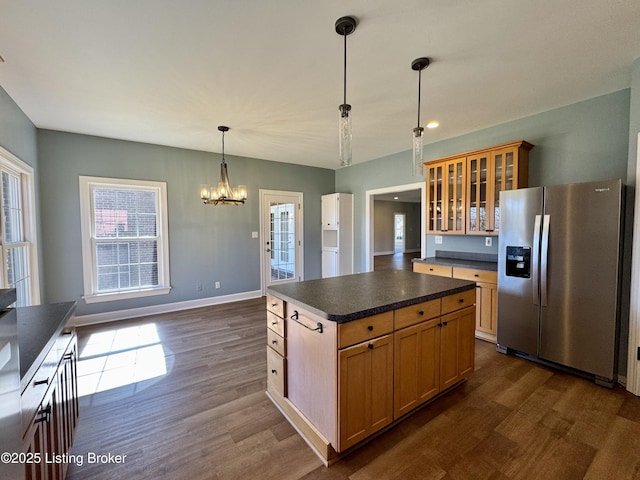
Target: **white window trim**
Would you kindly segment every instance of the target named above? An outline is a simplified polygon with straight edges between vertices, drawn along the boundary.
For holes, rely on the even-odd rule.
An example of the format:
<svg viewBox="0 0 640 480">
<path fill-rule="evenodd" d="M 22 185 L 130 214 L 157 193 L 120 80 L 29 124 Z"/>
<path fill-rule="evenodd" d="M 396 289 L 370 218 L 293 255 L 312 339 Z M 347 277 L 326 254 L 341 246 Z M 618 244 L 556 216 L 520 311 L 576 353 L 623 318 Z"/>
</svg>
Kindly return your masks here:
<svg viewBox="0 0 640 480">
<path fill-rule="evenodd" d="M 31 304 L 36 305 L 40 304 L 40 289 L 37 232 L 35 188 L 34 169 L 29 165 L 2 147 L 0 147 L 0 165 L 20 175 L 21 181 L 22 196 L 24 219 L 24 235 L 25 241 L 29 243 L 31 247 L 29 253 L 29 265 L 31 281 Z"/>
<path fill-rule="evenodd" d="M 171 289 L 170 281 L 167 197 L 166 182 L 161 182 L 99 177 L 79 176 L 82 249 L 84 293 L 83 298 L 87 304 L 108 301 L 120 300 L 168 294 Z M 127 188 L 136 187 L 154 189 L 158 192 L 159 206 L 160 210 L 158 230 L 161 232 L 158 244 L 158 257 L 162 263 L 158 270 L 159 287 L 134 289 L 120 292 L 96 293 L 95 252 L 92 246 L 92 209 L 93 198 L 90 191 L 93 186 L 97 186 L 109 188 Z"/>
</svg>

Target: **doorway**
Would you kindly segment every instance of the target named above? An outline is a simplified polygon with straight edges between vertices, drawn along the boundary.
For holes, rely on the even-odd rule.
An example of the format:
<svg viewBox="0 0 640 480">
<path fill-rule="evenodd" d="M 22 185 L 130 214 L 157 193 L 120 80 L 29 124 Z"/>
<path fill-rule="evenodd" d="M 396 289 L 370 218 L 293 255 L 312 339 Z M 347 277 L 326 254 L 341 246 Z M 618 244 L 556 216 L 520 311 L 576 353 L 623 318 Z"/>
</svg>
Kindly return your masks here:
<svg viewBox="0 0 640 480">
<path fill-rule="evenodd" d="M 374 270 L 374 257 L 376 250 L 374 243 L 375 234 L 375 208 L 376 200 L 405 201 L 415 202 L 420 205 L 419 224 L 415 229 L 419 229 L 419 254 L 417 247 L 415 250 L 415 256 L 424 257 L 426 250 L 426 227 L 425 222 L 426 214 L 425 210 L 426 200 L 426 185 L 424 181 L 423 182 L 369 190 L 365 191 L 365 228 L 364 232 L 365 236 L 365 263 L 363 271 L 370 272 Z M 405 231 L 403 235 L 405 244 L 403 249 L 407 252 L 407 234 L 406 230 L 408 220 L 405 216 L 404 225 Z M 395 244 L 392 248 L 390 244 L 388 248 L 384 248 L 387 253 L 392 254 L 395 249 Z M 403 200 L 405 194 L 411 196 L 411 200 Z M 393 229 L 390 225 L 389 230 Z M 391 217 L 388 222 L 391 223 Z M 417 196 L 414 200 L 413 196 Z M 395 199 L 396 196 L 400 198 Z"/>
<path fill-rule="evenodd" d="M 303 221 L 302 217 L 303 207 L 303 192 L 295 192 L 264 190 L 260 189 L 260 207 L 261 227 L 260 231 L 261 253 L 261 285 L 262 293 L 266 294 L 266 288 L 278 284 L 301 281 L 303 277 Z"/>
<path fill-rule="evenodd" d="M 405 249 L 405 223 L 406 215 L 403 213 L 394 213 L 394 253 L 404 253 Z"/>
</svg>

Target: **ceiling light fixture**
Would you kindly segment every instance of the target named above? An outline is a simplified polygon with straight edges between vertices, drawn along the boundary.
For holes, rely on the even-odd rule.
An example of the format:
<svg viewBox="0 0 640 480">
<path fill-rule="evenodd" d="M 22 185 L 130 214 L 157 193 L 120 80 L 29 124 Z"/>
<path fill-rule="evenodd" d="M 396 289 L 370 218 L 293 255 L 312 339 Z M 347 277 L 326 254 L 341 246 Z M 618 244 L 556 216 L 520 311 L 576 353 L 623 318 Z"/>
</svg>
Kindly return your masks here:
<svg viewBox="0 0 640 480">
<path fill-rule="evenodd" d="M 343 89 L 343 103 L 339 107 L 339 156 L 341 166 L 350 166 L 352 163 L 352 149 L 351 144 L 352 138 L 351 115 L 351 105 L 347 104 L 346 97 L 346 81 L 347 59 L 347 36 L 354 32 L 356 28 L 357 22 L 354 17 L 346 16 L 338 19 L 335 24 L 335 29 L 338 34 L 344 37 L 344 66 Z"/>
<path fill-rule="evenodd" d="M 220 204 L 225 205 L 237 205 L 244 204 L 247 199 L 247 189 L 245 185 L 240 185 L 235 189 L 231 188 L 228 177 L 227 166 L 224 154 L 224 135 L 230 128 L 226 126 L 218 126 L 218 130 L 222 132 L 222 158 L 220 178 L 217 188 L 213 188 L 207 184 L 201 185 L 201 192 L 200 196 L 204 203 L 216 205 Z"/>
<path fill-rule="evenodd" d="M 411 64 L 411 69 L 418 72 L 418 112 L 417 127 L 413 129 L 413 174 L 416 176 L 423 176 L 423 136 L 424 128 L 420 126 L 420 111 L 421 89 L 421 73 L 431 62 L 429 58 L 425 57 L 421 57 L 414 60 Z"/>
</svg>

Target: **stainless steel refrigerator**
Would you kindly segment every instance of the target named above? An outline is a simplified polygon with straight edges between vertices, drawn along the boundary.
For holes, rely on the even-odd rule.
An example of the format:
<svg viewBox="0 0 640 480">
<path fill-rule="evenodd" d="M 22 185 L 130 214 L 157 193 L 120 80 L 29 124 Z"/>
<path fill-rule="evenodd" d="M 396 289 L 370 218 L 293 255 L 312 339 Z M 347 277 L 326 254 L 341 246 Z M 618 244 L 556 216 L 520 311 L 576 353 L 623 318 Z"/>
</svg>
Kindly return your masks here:
<svg viewBox="0 0 640 480">
<path fill-rule="evenodd" d="M 498 266 L 498 320 L 497 335 L 498 351 L 526 355 L 532 359 L 568 367 L 593 376 L 597 384 L 610 385 L 614 382 L 617 356 L 621 241 L 622 233 L 623 186 L 621 180 L 605 181 L 504 191 L 500 195 L 500 223 Z"/>
</svg>

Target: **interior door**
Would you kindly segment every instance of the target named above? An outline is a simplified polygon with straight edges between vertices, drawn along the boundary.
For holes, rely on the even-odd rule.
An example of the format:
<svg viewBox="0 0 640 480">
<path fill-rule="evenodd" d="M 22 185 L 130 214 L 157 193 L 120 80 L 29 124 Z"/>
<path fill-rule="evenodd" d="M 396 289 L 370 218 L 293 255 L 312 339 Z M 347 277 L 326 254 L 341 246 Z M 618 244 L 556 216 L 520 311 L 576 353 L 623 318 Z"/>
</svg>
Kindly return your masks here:
<svg viewBox="0 0 640 480">
<path fill-rule="evenodd" d="M 303 210 L 302 206 L 303 196 L 301 192 L 293 192 L 261 190 L 260 195 L 261 225 L 261 273 L 263 294 L 270 285 L 299 281 L 303 279 L 303 267 L 302 214 Z"/>
</svg>

